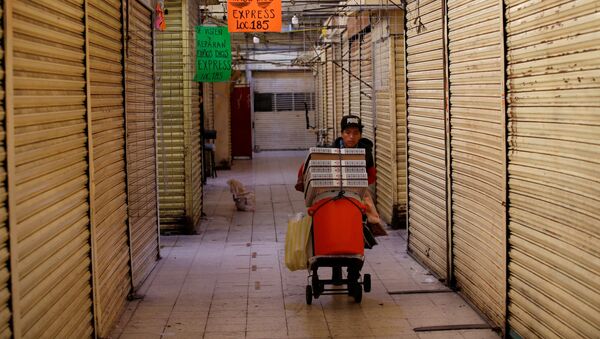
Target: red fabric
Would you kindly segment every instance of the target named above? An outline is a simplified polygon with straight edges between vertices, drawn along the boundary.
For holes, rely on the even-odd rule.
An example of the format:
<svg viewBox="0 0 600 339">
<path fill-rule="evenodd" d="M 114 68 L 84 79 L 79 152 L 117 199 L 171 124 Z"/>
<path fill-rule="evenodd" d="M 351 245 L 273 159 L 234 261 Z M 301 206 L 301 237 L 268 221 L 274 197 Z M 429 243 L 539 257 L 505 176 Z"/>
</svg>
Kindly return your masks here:
<svg viewBox="0 0 600 339">
<path fill-rule="evenodd" d="M 377 171 L 375 167 L 369 167 L 371 168 L 367 168 L 368 180 L 368 184 L 370 185 L 374 183 L 375 183 Z"/>
</svg>

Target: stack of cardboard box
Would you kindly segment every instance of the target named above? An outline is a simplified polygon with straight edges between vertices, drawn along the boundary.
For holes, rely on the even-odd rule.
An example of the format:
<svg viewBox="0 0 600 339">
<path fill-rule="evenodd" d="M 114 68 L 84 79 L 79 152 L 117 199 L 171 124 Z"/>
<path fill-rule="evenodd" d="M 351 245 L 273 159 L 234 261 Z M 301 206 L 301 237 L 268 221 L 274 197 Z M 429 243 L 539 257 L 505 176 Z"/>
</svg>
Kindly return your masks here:
<svg viewBox="0 0 600 339">
<path fill-rule="evenodd" d="M 337 195 L 341 190 L 360 199 L 364 194 L 368 186 L 365 155 L 365 150 L 357 148 L 347 149 L 310 147 L 310 149 L 304 165 L 304 170 L 305 198 L 306 206 L 310 206 L 315 202 L 324 198 Z"/>
</svg>

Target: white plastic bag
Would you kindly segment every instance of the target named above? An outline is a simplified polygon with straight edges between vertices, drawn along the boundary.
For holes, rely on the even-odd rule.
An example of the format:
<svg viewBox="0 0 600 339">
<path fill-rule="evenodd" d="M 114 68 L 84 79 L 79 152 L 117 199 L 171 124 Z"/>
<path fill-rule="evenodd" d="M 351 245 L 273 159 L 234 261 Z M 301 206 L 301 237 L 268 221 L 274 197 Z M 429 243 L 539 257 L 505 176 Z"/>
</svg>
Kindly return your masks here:
<svg viewBox="0 0 600 339">
<path fill-rule="evenodd" d="M 302 213 L 298 213 L 288 220 L 288 227 L 286 235 L 285 252 L 285 262 L 286 266 L 290 271 L 294 271 L 307 268 L 310 243 L 310 234 L 312 219 L 311 217 Z"/>
</svg>

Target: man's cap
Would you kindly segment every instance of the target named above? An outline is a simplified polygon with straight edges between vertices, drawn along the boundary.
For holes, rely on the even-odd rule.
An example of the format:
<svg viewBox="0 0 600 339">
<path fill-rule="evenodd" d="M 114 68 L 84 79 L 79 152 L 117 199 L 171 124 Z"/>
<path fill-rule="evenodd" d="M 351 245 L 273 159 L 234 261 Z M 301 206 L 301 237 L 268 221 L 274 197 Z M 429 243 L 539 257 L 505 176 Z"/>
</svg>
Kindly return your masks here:
<svg viewBox="0 0 600 339">
<path fill-rule="evenodd" d="M 341 122 L 341 129 L 343 132 L 346 128 L 353 127 L 357 127 L 362 133 L 363 124 L 362 126 L 361 120 L 358 116 L 350 115 L 346 115 L 348 116 L 343 116 Z"/>
</svg>

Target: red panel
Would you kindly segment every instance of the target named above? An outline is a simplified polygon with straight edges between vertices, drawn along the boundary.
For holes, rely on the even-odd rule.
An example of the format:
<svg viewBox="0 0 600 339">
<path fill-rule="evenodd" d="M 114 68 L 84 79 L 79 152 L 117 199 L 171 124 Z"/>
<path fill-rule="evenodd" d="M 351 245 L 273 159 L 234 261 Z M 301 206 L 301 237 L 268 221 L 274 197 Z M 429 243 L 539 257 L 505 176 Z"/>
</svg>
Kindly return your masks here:
<svg viewBox="0 0 600 339">
<path fill-rule="evenodd" d="M 313 218 L 314 255 L 364 255 L 364 244 L 362 226 L 362 204 L 353 198 L 334 200 L 330 198 L 326 198 L 314 204 L 309 210 Z"/>
<path fill-rule="evenodd" d="M 246 86 L 247 87 L 234 87 L 231 97 L 231 107 L 232 121 L 231 119 L 232 153 L 232 157 L 252 157 L 252 137 L 251 118 L 250 95 L 250 88 Z"/>
</svg>

